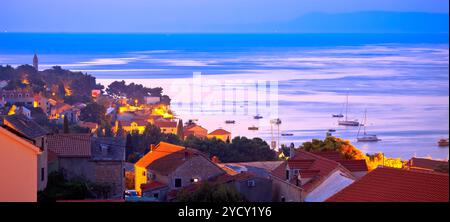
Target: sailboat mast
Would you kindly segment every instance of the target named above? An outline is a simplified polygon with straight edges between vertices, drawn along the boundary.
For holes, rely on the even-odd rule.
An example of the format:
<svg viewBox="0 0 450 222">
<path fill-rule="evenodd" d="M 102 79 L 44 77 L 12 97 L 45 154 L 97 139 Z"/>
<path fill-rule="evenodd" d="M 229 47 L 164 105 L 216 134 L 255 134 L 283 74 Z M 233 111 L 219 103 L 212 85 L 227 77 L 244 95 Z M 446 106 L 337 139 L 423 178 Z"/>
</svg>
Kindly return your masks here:
<svg viewBox="0 0 450 222">
<path fill-rule="evenodd" d="M 347 116 L 348 112 L 348 100 L 349 94 L 347 91 L 346 102 L 346 108 L 345 121 L 347 121 L 347 118 L 348 114 Z"/>
<path fill-rule="evenodd" d="M 364 122 L 364 135 L 366 135 L 366 128 L 367 120 L 366 122 L 367 118 L 367 109 L 365 109 Z"/>
</svg>

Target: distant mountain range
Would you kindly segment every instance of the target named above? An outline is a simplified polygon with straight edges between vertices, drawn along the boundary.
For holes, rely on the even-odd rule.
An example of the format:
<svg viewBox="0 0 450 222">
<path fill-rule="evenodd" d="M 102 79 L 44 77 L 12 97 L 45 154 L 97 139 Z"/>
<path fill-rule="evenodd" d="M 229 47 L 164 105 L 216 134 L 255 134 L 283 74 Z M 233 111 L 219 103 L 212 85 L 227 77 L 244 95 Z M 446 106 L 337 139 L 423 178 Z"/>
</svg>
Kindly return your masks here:
<svg viewBox="0 0 450 222">
<path fill-rule="evenodd" d="M 335 14 L 321 13 L 312 13 L 302 16 L 291 22 L 276 24 L 272 27 L 273 31 L 284 32 L 311 32 L 347 33 L 432 33 L 448 33 L 449 29 L 449 14 L 439 13 L 404 12 L 383 12 L 376 11 L 372 12 L 360 12 Z"/>
<path fill-rule="evenodd" d="M 266 23 L 254 24 L 218 24 L 213 27 L 208 25 L 204 26 L 199 26 L 192 24 L 187 24 L 185 27 L 189 30 L 195 32 L 198 30 L 211 30 L 214 32 L 235 32 L 240 33 L 267 32 L 272 33 L 276 32 L 285 33 L 449 33 L 449 13 L 402 12 L 366 11 L 364 12 L 338 13 L 309 13 L 287 22 Z"/>
</svg>

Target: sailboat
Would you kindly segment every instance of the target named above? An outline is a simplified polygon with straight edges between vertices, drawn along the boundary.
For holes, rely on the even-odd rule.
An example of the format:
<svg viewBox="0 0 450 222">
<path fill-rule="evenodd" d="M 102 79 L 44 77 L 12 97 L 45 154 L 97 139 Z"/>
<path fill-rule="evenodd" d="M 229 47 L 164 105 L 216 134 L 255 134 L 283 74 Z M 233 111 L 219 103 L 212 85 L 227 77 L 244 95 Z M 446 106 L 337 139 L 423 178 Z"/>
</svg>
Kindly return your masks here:
<svg viewBox="0 0 450 222">
<path fill-rule="evenodd" d="M 347 126 L 358 126 L 360 125 L 358 121 L 356 120 L 348 120 L 348 95 L 349 97 L 348 93 L 347 93 L 345 109 L 346 109 L 345 118 L 345 120 L 340 120 L 338 121 L 338 125 Z"/>
<path fill-rule="evenodd" d="M 357 141 L 360 142 L 376 142 L 382 140 L 378 138 L 377 135 L 372 134 L 372 135 L 366 133 L 366 128 L 367 122 L 366 124 L 367 118 L 367 110 L 365 110 L 364 121 L 363 127 L 364 125 L 363 135 L 361 136 L 359 136 L 361 127 L 361 125 L 358 130 Z"/>
</svg>

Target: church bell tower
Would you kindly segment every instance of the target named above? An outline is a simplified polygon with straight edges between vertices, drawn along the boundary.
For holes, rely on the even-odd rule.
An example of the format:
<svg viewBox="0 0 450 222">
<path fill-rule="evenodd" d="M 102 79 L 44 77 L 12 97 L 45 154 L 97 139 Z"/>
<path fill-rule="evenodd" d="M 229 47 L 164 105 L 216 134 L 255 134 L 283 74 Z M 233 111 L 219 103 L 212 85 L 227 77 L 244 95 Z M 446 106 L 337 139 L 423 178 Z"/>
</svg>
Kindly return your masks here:
<svg viewBox="0 0 450 222">
<path fill-rule="evenodd" d="M 33 66 L 37 71 L 38 69 L 38 58 L 36 54 L 34 54 L 33 61 Z"/>
</svg>

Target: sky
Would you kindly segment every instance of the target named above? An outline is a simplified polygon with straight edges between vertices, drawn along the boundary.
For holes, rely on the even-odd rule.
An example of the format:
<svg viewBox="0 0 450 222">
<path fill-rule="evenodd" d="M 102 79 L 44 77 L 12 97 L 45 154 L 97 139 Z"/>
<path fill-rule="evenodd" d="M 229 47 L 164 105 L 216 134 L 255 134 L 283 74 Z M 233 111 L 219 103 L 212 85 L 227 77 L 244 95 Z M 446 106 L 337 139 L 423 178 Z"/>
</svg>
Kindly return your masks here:
<svg viewBox="0 0 450 222">
<path fill-rule="evenodd" d="M 448 13 L 449 4 L 448 0 L 321 0 L 1 0 L 2 12 L 0 16 L 0 30 L 11 32 L 184 32 L 188 31 L 199 32 L 221 31 L 230 32 L 235 31 L 239 32 L 254 25 L 277 24 L 288 23 L 310 13 L 329 13 L 333 14 L 370 11 Z"/>
</svg>

